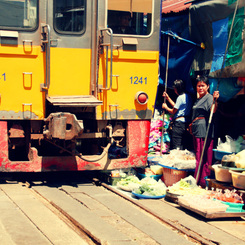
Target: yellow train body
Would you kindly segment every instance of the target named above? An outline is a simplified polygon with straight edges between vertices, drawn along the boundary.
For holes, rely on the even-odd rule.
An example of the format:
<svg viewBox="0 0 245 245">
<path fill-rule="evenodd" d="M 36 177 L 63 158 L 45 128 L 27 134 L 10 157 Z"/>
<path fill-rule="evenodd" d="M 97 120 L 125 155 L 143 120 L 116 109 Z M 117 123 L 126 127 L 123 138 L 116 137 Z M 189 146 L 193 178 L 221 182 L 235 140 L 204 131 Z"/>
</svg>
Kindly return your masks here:
<svg viewBox="0 0 245 245">
<path fill-rule="evenodd" d="M 32 112 L 32 119 L 43 119 L 45 114 L 44 95 L 40 91 L 40 83 L 44 82 L 43 61 L 43 55 L 40 47 L 32 47 L 31 49 L 25 50 L 23 46 L 17 47 L 8 47 L 0 46 L 0 63 L 1 75 L 0 92 L 1 96 L 0 107 L 0 111 L 2 112 L 1 119 L 21 119 L 30 118 L 30 112 Z"/>
<path fill-rule="evenodd" d="M 24 171 L 29 172 L 63 170 L 100 170 L 141 166 L 147 164 L 147 156 L 150 121 L 153 114 L 158 82 L 159 44 L 160 22 L 160 0 L 146 0 L 145 5 L 136 0 L 132 0 L 132 6 L 126 2 L 119 2 L 114 0 L 100 1 L 71 0 L 71 1 L 60 0 L 42 1 L 5 0 L 0 2 L 0 7 L 3 11 L 0 17 L 0 143 L 0 171 Z M 132 24 L 120 32 L 117 25 L 125 17 Z"/>
</svg>

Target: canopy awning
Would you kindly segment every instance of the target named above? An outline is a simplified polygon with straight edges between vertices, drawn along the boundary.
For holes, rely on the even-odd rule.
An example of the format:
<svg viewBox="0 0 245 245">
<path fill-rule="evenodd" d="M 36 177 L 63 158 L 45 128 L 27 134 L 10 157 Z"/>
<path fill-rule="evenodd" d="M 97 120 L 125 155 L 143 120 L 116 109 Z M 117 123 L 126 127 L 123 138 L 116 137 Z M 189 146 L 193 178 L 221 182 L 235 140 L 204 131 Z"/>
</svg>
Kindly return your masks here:
<svg viewBox="0 0 245 245">
<path fill-rule="evenodd" d="M 173 13 L 177 13 L 183 11 L 187 9 L 191 6 L 190 0 L 164 0 L 166 1 L 162 1 L 162 13 L 164 14 Z"/>
</svg>

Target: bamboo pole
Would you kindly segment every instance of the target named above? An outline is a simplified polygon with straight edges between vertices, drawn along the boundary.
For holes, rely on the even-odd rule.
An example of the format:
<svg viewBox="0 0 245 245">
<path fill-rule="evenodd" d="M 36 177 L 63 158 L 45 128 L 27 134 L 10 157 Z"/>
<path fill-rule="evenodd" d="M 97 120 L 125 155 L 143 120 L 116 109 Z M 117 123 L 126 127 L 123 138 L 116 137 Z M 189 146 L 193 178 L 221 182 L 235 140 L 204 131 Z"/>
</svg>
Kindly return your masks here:
<svg viewBox="0 0 245 245">
<path fill-rule="evenodd" d="M 166 66 L 165 82 L 165 93 L 167 90 L 167 86 L 168 72 L 168 68 L 169 54 L 170 40 L 170 36 L 168 35 L 167 51 Z M 163 110 L 162 118 L 163 118 L 162 132 L 161 137 L 160 155 L 161 156 L 162 156 L 163 140 L 163 136 L 165 131 L 164 128 L 164 122 L 165 114 L 165 110 Z M 166 97 L 164 97 L 164 103 L 166 103 Z"/>
</svg>

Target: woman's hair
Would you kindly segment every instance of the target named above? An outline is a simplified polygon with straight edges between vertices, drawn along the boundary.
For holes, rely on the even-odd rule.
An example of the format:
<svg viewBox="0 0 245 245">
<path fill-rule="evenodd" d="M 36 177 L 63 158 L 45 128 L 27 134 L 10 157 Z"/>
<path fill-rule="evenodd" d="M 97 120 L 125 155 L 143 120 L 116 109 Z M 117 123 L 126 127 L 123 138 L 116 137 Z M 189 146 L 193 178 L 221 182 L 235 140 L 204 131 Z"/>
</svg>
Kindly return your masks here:
<svg viewBox="0 0 245 245">
<path fill-rule="evenodd" d="M 175 80 L 173 84 L 173 88 L 176 88 L 177 92 L 179 95 L 183 94 L 185 90 L 185 86 L 183 81 L 179 79 Z"/>
<path fill-rule="evenodd" d="M 207 76 L 202 76 L 198 75 L 196 79 L 197 84 L 199 82 L 203 82 L 207 85 L 209 85 L 209 81 Z"/>
</svg>

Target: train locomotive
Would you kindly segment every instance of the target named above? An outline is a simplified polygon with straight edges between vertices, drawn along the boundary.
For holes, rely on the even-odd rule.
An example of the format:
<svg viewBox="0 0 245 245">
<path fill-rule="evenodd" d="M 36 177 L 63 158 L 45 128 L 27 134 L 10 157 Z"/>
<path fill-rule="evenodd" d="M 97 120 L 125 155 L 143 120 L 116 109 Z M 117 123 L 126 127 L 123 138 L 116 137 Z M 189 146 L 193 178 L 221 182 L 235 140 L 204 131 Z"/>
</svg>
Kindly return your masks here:
<svg viewBox="0 0 245 245">
<path fill-rule="evenodd" d="M 145 166 L 147 162 L 148 145 L 151 119 L 153 114 L 158 82 L 159 48 L 160 16 L 161 18 L 161 0 L 129 0 L 125 1 L 109 0 L 0 0 L 1 13 L 0 18 L 0 172 L 34 172 L 59 171 L 104 170 Z M 123 15 L 127 16 L 128 27 L 125 32 L 118 32 L 117 28 Z M 130 28 L 135 31 L 126 31 Z"/>
</svg>

